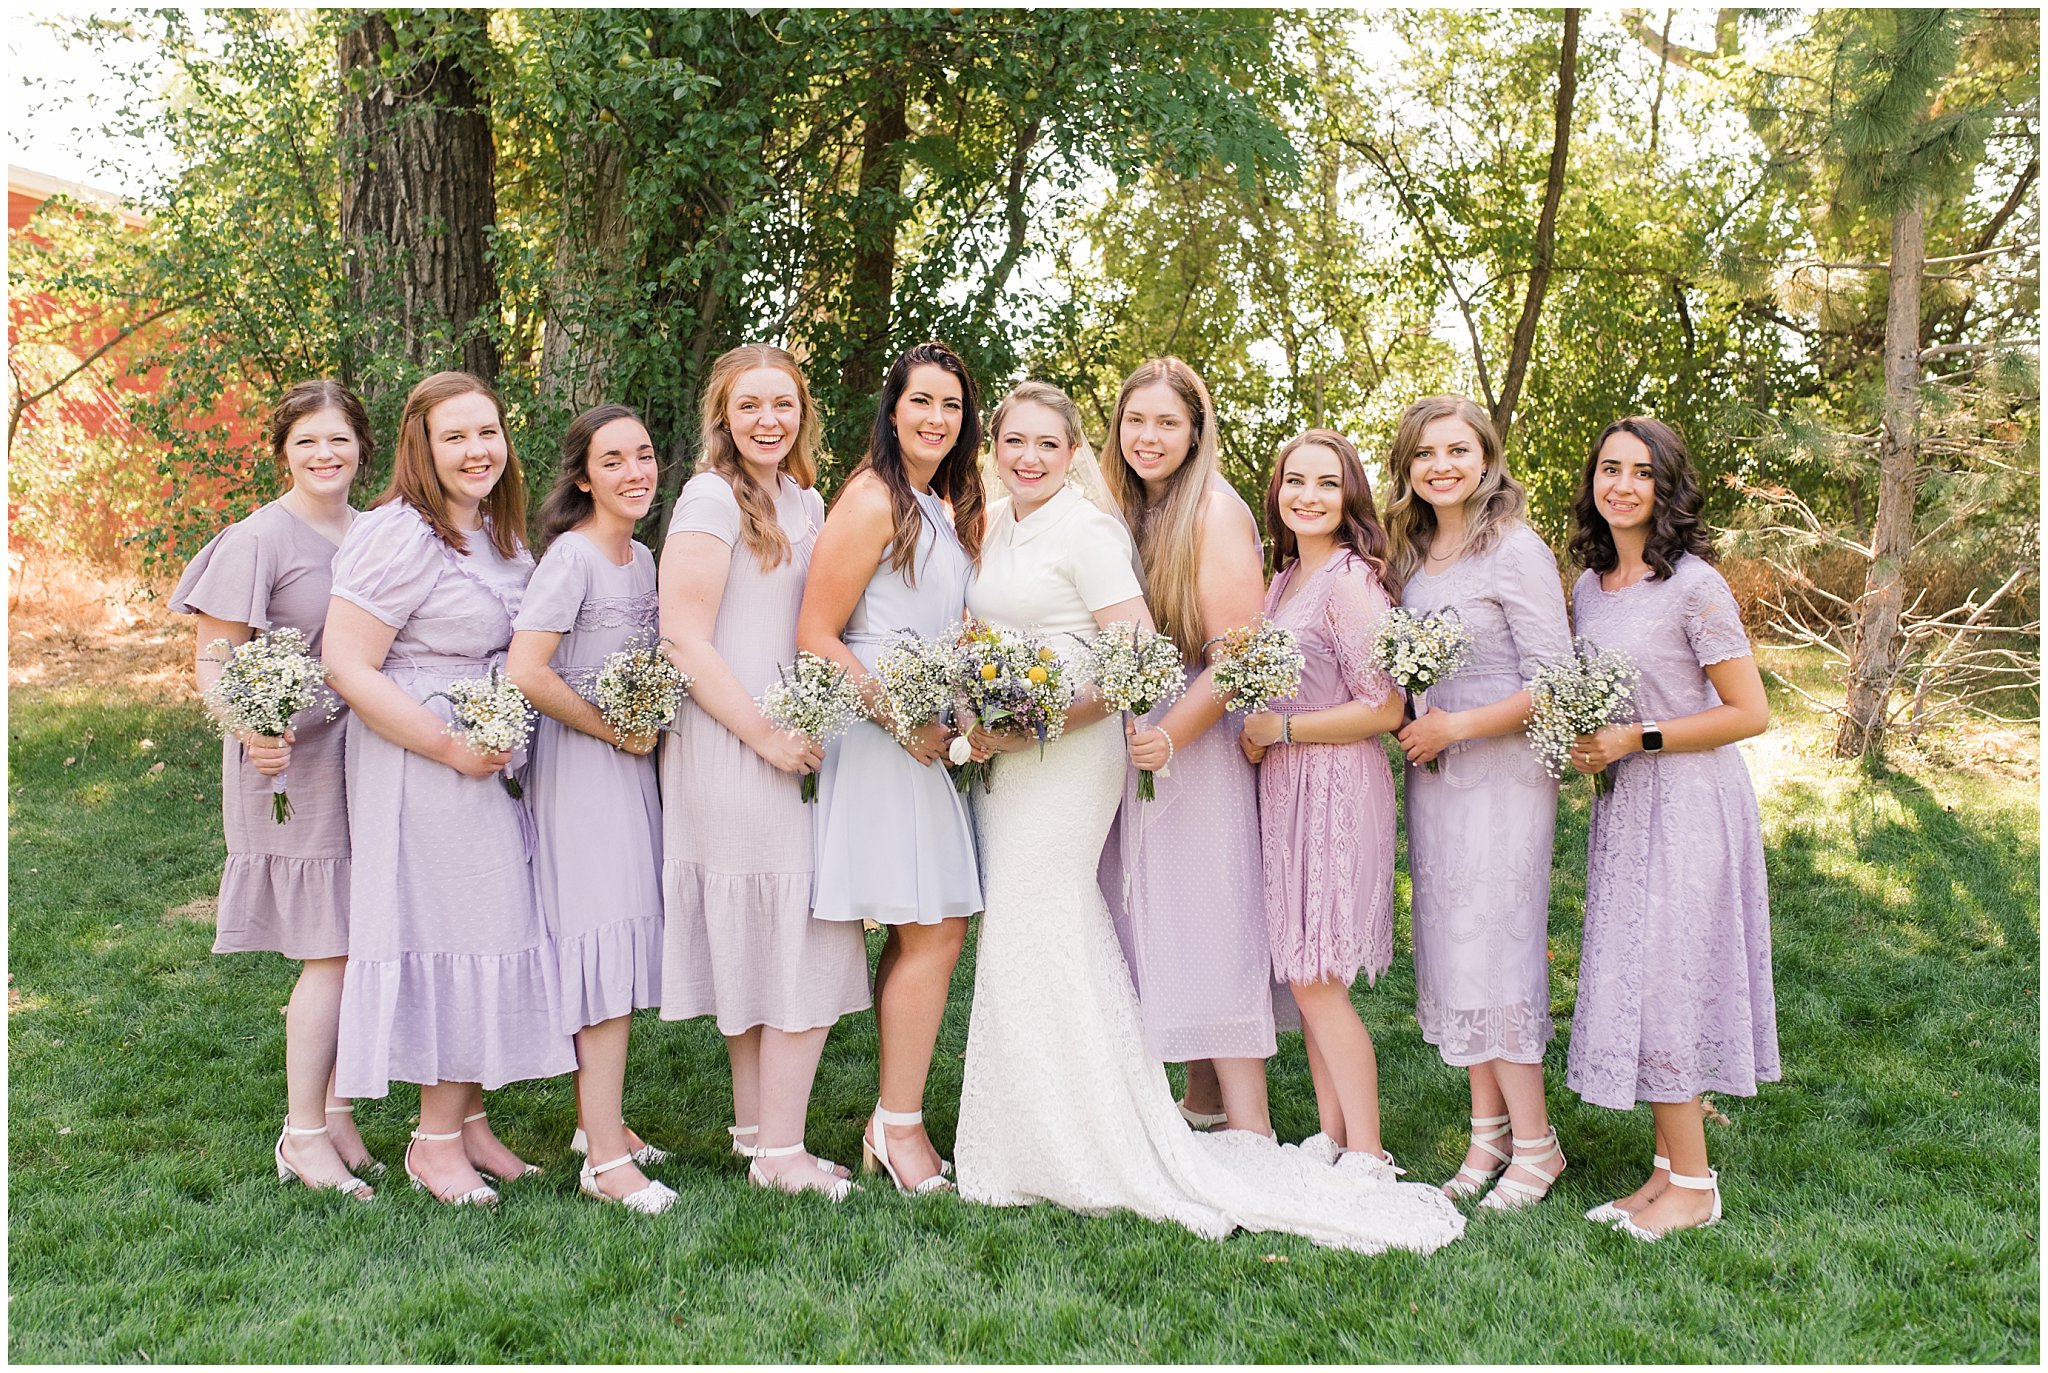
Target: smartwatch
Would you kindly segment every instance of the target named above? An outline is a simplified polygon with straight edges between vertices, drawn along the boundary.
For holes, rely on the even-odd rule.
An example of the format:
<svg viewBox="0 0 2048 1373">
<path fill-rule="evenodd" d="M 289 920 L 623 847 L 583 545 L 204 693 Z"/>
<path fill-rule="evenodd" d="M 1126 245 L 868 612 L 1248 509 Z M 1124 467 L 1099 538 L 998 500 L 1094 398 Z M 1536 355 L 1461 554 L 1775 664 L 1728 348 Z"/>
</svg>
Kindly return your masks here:
<svg viewBox="0 0 2048 1373">
<path fill-rule="evenodd" d="M 1643 752 L 1652 754 L 1660 752 L 1665 744 L 1658 723 L 1645 721 L 1641 725 L 1641 746 Z"/>
</svg>

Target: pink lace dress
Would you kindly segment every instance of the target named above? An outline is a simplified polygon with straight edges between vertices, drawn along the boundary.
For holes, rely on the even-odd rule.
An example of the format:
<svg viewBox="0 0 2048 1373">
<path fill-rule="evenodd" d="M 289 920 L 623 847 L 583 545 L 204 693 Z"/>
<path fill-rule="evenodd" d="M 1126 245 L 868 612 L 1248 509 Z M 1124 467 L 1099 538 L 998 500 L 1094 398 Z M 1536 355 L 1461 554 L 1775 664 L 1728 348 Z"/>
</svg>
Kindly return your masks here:
<svg viewBox="0 0 2048 1373">
<path fill-rule="evenodd" d="M 1588 1102 L 1621 1110 L 1640 1102 L 1684 1102 L 1703 1091 L 1750 1096 L 1758 1083 L 1780 1079 L 1771 960 L 1767 882 L 1758 808 L 1743 757 L 1734 744 L 1703 752 L 1634 754 L 1613 765 L 1614 789 L 1594 802 L 1589 834 L 1585 922 L 1566 1083 Z M 1721 703 L 1703 668 L 1751 653 L 1734 598 L 1718 570 L 1689 554 L 1678 561 L 1669 580 L 1653 578 L 1607 593 L 1590 570 L 1575 585 L 1574 604 L 1579 635 L 1601 648 L 1630 653 L 1642 674 L 1636 719 L 1665 721 L 1704 711 Z"/>
<path fill-rule="evenodd" d="M 1381 737 L 1350 744 L 1282 743 L 1268 749 L 1257 773 L 1265 909 L 1275 975 L 1293 983 L 1352 982 L 1362 969 L 1373 982 L 1392 962 L 1392 882 L 1395 865 L 1395 803 L 1392 776 Z M 1371 567 L 1346 550 L 1312 573 L 1284 607 L 1280 599 L 1300 571 L 1298 561 L 1274 579 L 1264 610 L 1272 621 L 1295 632 L 1305 660 L 1301 688 L 1296 698 L 1273 703 L 1276 712 L 1295 714 L 1323 710 L 1357 700 L 1374 707 L 1385 702 L 1395 685 L 1371 657 L 1372 636 L 1391 603 Z"/>
</svg>

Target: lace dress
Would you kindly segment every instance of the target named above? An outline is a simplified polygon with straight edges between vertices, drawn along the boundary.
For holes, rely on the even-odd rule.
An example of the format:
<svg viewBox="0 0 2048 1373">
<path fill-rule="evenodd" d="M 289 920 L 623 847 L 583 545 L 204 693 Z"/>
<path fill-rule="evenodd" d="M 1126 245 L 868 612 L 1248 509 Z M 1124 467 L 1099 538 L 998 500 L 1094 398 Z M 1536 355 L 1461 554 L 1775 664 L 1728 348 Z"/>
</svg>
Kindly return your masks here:
<svg viewBox="0 0 2048 1373">
<path fill-rule="evenodd" d="M 284 825 L 274 822 L 273 783 L 245 760 L 242 745 L 232 736 L 223 742 L 222 806 L 227 858 L 221 877 L 213 952 L 273 951 L 298 960 L 347 955 L 350 867 L 344 768 L 345 706 L 330 721 L 320 709 L 296 716 L 290 766 L 286 778 L 293 815 Z M 257 630 L 297 628 L 318 654 L 330 596 L 332 566 L 338 548 L 278 501 L 223 530 L 194 557 L 175 589 L 170 606 L 175 613 L 202 614 Z"/>
<path fill-rule="evenodd" d="M 1454 744 L 1439 757 L 1439 772 L 1409 765 L 1405 777 L 1419 1025 L 1448 1065 L 1466 1066 L 1496 1059 L 1539 1063 L 1552 1033 L 1548 973 L 1547 922 L 1558 783 L 1547 775 L 1522 732 Z M 1418 569 L 1403 589 L 1402 605 L 1421 613 L 1454 608 L 1473 635 L 1474 645 L 1461 672 L 1429 692 L 1429 705 L 1453 711 L 1489 705 L 1526 687 L 1540 663 L 1568 658 L 1572 648 L 1555 557 L 1531 527 L 1516 521 L 1484 552 L 1468 553 L 1438 576 Z"/>
<path fill-rule="evenodd" d="M 1350 744 L 1277 744 L 1267 749 L 1259 769 L 1259 809 L 1266 916 L 1274 968 L 1283 979 L 1304 985 L 1331 979 L 1348 984 L 1363 970 L 1372 982 L 1392 963 L 1392 883 L 1395 866 L 1395 804 L 1392 776 L 1381 736 Z M 1378 707 L 1395 688 L 1371 657 L 1372 637 L 1391 604 L 1376 575 L 1350 551 L 1341 551 L 1311 575 L 1285 606 L 1279 601 L 1300 571 L 1299 561 L 1282 571 L 1269 590 L 1264 612 L 1276 623 L 1295 632 L 1304 657 L 1303 685 L 1295 698 L 1274 703 L 1273 710 L 1288 714 L 1315 712 L 1355 701 Z"/>
<path fill-rule="evenodd" d="M 814 811 L 816 858 L 813 904 L 816 919 L 931 924 L 975 914 L 982 906 L 974 839 L 966 800 L 955 788 L 943 763 L 921 766 L 881 726 L 861 720 L 827 748 Z M 900 640 L 958 633 L 971 562 L 958 540 L 944 502 L 930 492 L 913 492 L 922 516 L 914 582 L 890 568 L 886 552 L 845 629 L 843 639 L 855 656 L 870 670 L 886 647 Z"/>
<path fill-rule="evenodd" d="M 382 1097 L 391 1079 L 421 1084 L 476 1082 L 487 1088 L 574 1070 L 572 1041 L 560 1027 L 560 989 L 554 951 L 536 902 L 531 863 L 533 828 L 526 806 L 507 792 L 501 775 L 471 777 L 389 741 L 351 713 L 346 752 L 352 858 L 350 945 L 340 1008 L 335 1090 L 344 1097 Z M 357 517 L 334 562 L 333 595 L 366 611 L 397 631 L 381 669 L 391 681 L 445 722 L 451 705 L 437 694 L 459 679 L 480 677 L 502 662 L 532 563 L 522 548 L 512 560 L 498 556 L 485 530 L 469 533 L 465 555 L 448 548 L 410 505 L 397 500 Z"/>
<path fill-rule="evenodd" d="M 1585 922 L 1566 1082 L 1588 1102 L 1621 1110 L 1640 1102 L 1683 1102 L 1704 1091 L 1753 1096 L 1757 1083 L 1780 1079 L 1772 976 L 1766 871 L 1757 804 L 1742 753 L 1732 744 L 1704 752 L 1632 754 L 1612 766 L 1614 790 L 1594 802 L 1589 836 Z M 1689 554 L 1678 560 L 1668 581 L 1652 577 L 1615 592 L 1604 591 L 1595 572 L 1583 573 L 1573 592 L 1579 634 L 1602 648 L 1629 653 L 1643 674 L 1635 719 L 1669 721 L 1721 704 L 1704 667 L 1751 654 L 1736 603 L 1719 571 Z"/>
<path fill-rule="evenodd" d="M 1090 1215 L 1125 1209 L 1218 1239 L 1238 1228 L 1295 1232 L 1320 1243 L 1370 1253 L 1398 1247 L 1427 1253 L 1461 1235 L 1465 1223 L 1451 1203 L 1432 1187 L 1371 1182 L 1244 1131 L 1198 1136 L 1177 1113 L 1162 1063 L 1146 1049 L 1136 999 L 1097 879 L 1096 858 L 1125 787 L 1123 725 L 1114 717 L 1070 732 L 1046 748 L 1001 755 L 988 792 L 975 795 L 987 905 L 982 919 L 956 1146 L 961 1193 L 972 1202 L 1010 1206 L 1044 1201 Z M 1058 509 L 1049 503 L 1019 523 L 1000 502 L 991 513 L 990 547 L 968 596 L 970 609 L 996 623 L 1051 632 L 1057 645 L 1086 642 L 1094 632 L 1091 611 L 1138 594 L 1123 527 L 1076 496 Z"/>
<path fill-rule="evenodd" d="M 571 1032 L 660 1004 L 660 964 L 662 952 L 661 815 L 655 759 L 618 750 L 609 743 L 542 715 L 537 722 L 525 788 L 537 831 L 534 864 L 540 903 L 554 943 L 562 989 L 564 1030 Z M 635 541 L 632 561 L 621 568 L 581 534 L 570 530 L 555 539 L 533 574 L 514 629 L 561 633 L 551 665 L 570 687 L 589 698 L 605 658 L 637 635 L 650 635 L 656 621 L 655 563 L 649 550 Z"/>
</svg>

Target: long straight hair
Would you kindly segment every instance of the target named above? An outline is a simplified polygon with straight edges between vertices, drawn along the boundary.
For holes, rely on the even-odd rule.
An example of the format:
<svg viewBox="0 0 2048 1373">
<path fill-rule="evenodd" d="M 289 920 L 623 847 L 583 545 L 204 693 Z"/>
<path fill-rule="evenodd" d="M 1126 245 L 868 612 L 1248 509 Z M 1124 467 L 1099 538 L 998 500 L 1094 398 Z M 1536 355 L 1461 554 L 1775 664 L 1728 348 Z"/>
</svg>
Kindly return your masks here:
<svg viewBox="0 0 2048 1373">
<path fill-rule="evenodd" d="M 1124 381 L 1118 396 L 1106 443 L 1111 458 L 1103 466 L 1104 484 L 1135 538 L 1146 581 L 1146 599 L 1160 631 L 1171 638 L 1189 662 L 1200 659 L 1206 636 L 1196 591 L 1202 550 L 1201 511 L 1210 480 L 1220 469 L 1216 417 L 1211 397 L 1200 377 L 1181 359 L 1169 356 L 1147 360 Z M 1190 418 L 1191 438 L 1187 457 L 1166 481 L 1164 494 L 1153 502 L 1121 445 L 1121 423 L 1130 398 L 1139 389 L 1164 381 L 1174 392 Z"/>
<path fill-rule="evenodd" d="M 644 425 L 636 411 L 622 404 L 606 404 L 584 410 L 572 420 L 561 440 L 559 470 L 553 484 L 540 501 L 535 519 L 540 529 L 540 550 L 543 554 L 556 538 L 591 517 L 595 509 L 594 494 L 577 483 L 589 481 L 590 450 L 599 429 L 616 420 L 628 419 Z"/>
<path fill-rule="evenodd" d="M 1468 397 L 1440 394 L 1415 401 L 1401 414 L 1387 457 L 1390 496 L 1387 503 L 1385 523 L 1390 545 L 1390 565 L 1396 583 L 1404 583 L 1423 562 L 1438 525 L 1434 508 L 1414 491 L 1410 469 L 1425 427 L 1438 419 L 1455 418 L 1465 423 L 1478 437 L 1484 465 L 1478 486 L 1464 504 L 1466 519 L 1466 550 L 1477 553 L 1491 547 L 1506 527 L 1521 517 L 1527 502 L 1525 489 L 1507 471 L 1500 437 L 1488 414 Z"/>
<path fill-rule="evenodd" d="M 468 394 L 480 394 L 492 402 L 506 442 L 506 468 L 480 505 L 490 543 L 500 556 L 510 560 L 521 552 L 526 531 L 527 495 L 522 468 L 514 448 L 500 397 L 483 379 L 462 371 L 444 371 L 427 376 L 409 391 L 400 419 L 390 483 L 373 504 L 373 508 L 401 499 L 418 511 L 439 539 L 458 553 L 468 553 L 466 537 L 454 524 L 434 462 L 428 421 L 431 410 L 443 402 Z"/>
<path fill-rule="evenodd" d="M 1611 436 L 1625 432 L 1642 441 L 1651 455 L 1654 505 L 1643 557 L 1658 579 L 1669 579 L 1679 558 L 1688 553 L 1711 563 L 1715 554 L 1702 514 L 1704 502 L 1683 437 L 1676 428 L 1652 416 L 1641 415 L 1622 418 L 1608 425 L 1592 443 L 1573 505 L 1575 529 L 1568 548 L 1573 559 L 1583 567 L 1602 573 L 1613 571 L 1619 562 L 1612 531 L 1593 498 L 1593 481 L 1601 449 Z"/>
<path fill-rule="evenodd" d="M 1269 568 L 1277 576 L 1299 557 L 1297 536 L 1282 518 L 1280 498 L 1288 458 L 1302 447 L 1318 444 L 1338 454 L 1340 477 L 1340 519 L 1333 536 L 1337 544 L 1353 553 L 1370 568 L 1391 600 L 1399 601 L 1399 583 L 1392 578 L 1388 565 L 1388 536 L 1378 517 L 1368 475 L 1355 445 L 1345 435 L 1330 429 L 1310 429 L 1289 440 L 1280 450 L 1264 501 L 1266 527 L 1270 531 Z"/>
<path fill-rule="evenodd" d="M 982 437 L 978 389 L 963 360 L 944 343 L 929 340 L 906 349 L 891 365 L 884 378 L 867 450 L 852 475 L 872 471 L 888 493 L 894 521 L 888 556 L 890 569 L 915 586 L 917 550 L 924 520 L 907 473 L 893 412 L 908 388 L 911 373 L 917 366 L 935 366 L 959 379 L 962 390 L 962 422 L 953 445 L 940 462 L 931 482 L 932 492 L 951 506 L 956 536 L 970 559 L 977 562 L 984 532 L 984 491 L 977 467 Z"/>
<path fill-rule="evenodd" d="M 778 471 L 806 490 L 814 486 L 823 430 L 804 375 L 793 354 L 773 345 L 751 344 L 733 348 L 716 359 L 707 378 L 700 409 L 700 451 L 695 471 L 718 473 L 731 484 L 742 515 L 742 540 L 766 571 L 790 559 L 792 546 L 776 515 L 777 494 L 762 484 L 739 454 L 726 419 L 727 406 L 739 377 L 756 368 L 771 367 L 785 372 L 795 382 L 802 413 L 794 440 L 778 465 Z"/>
<path fill-rule="evenodd" d="M 369 466 L 375 446 L 366 407 L 353 391 L 331 378 L 301 380 L 289 386 L 266 418 L 266 437 L 281 476 L 290 482 L 290 468 L 286 453 L 287 442 L 292 428 L 302 420 L 329 408 L 339 411 L 353 432 L 358 444 L 358 467 L 354 477 L 360 478 Z"/>
</svg>

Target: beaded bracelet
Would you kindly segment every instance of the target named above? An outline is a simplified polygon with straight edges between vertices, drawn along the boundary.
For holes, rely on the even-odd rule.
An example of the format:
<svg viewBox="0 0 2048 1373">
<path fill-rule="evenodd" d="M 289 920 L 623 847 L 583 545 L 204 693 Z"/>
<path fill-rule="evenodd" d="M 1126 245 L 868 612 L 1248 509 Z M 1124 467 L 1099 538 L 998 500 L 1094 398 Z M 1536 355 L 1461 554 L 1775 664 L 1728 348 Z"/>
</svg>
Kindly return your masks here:
<svg viewBox="0 0 2048 1373">
<path fill-rule="evenodd" d="M 1157 777 L 1168 777 L 1171 763 L 1176 751 L 1176 746 L 1172 736 L 1163 726 L 1155 726 L 1167 741 L 1169 750 L 1167 759 L 1156 772 Z"/>
</svg>

